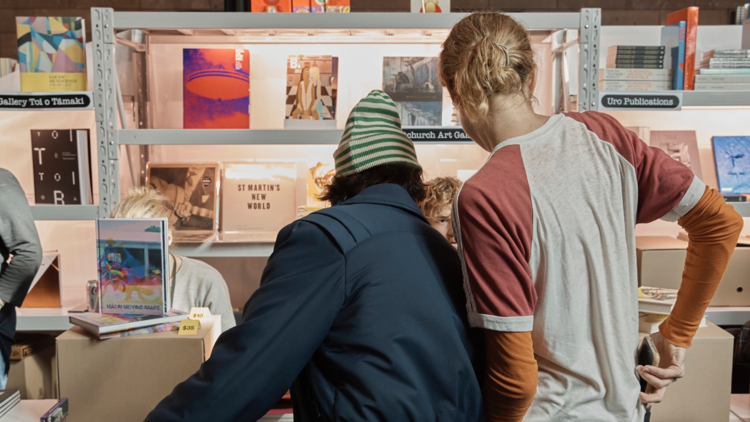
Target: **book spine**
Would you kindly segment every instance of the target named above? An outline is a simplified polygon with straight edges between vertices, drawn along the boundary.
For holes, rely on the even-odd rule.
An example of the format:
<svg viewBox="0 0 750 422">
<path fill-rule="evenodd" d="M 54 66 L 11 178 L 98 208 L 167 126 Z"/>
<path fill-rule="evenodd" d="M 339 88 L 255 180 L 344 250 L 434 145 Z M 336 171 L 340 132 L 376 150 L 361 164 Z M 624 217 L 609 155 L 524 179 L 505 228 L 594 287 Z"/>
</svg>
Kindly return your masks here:
<svg viewBox="0 0 750 422">
<path fill-rule="evenodd" d="M 634 81 L 605 81 L 600 84 L 600 90 L 605 91 L 662 91 L 671 89 L 671 84 L 668 82 L 656 82 Z"/>
<path fill-rule="evenodd" d="M 709 63 L 737 63 L 750 64 L 750 57 L 714 57 L 709 59 Z"/>
<path fill-rule="evenodd" d="M 617 69 L 608 68 L 600 70 L 599 76 L 600 80 L 634 80 L 657 81 L 671 81 L 671 71 L 668 69 Z"/>
<path fill-rule="evenodd" d="M 718 62 L 710 64 L 710 69 L 750 69 L 750 63 L 738 62 Z"/>
<path fill-rule="evenodd" d="M 729 84 L 712 84 L 695 84 L 695 90 L 708 90 L 731 91 L 743 91 L 750 90 L 750 83 L 738 84 L 739 83 Z"/>
<path fill-rule="evenodd" d="M 750 69 L 739 68 L 737 69 L 700 69 L 700 74 L 703 75 L 750 75 Z"/>
<path fill-rule="evenodd" d="M 643 53 L 652 54 L 664 54 L 665 48 L 664 46 L 613 46 L 608 48 L 608 52 L 615 52 L 618 54 L 639 54 Z"/>
<path fill-rule="evenodd" d="M 702 74 L 696 75 L 695 85 L 702 84 L 750 84 L 750 73 L 747 75 L 710 75 Z"/>
<path fill-rule="evenodd" d="M 651 64 L 645 63 L 635 64 L 626 64 L 620 63 L 611 68 L 622 69 L 663 69 L 663 63 L 659 64 Z"/>
<path fill-rule="evenodd" d="M 616 59 L 608 59 L 606 63 L 625 64 L 663 64 L 664 61 L 663 58 L 618 58 Z"/>
<path fill-rule="evenodd" d="M 686 90 L 693 90 L 694 88 L 695 65 L 696 61 L 697 35 L 698 26 L 699 8 L 697 7 L 689 7 L 687 12 L 686 37 L 685 47 L 684 88 Z"/>
</svg>

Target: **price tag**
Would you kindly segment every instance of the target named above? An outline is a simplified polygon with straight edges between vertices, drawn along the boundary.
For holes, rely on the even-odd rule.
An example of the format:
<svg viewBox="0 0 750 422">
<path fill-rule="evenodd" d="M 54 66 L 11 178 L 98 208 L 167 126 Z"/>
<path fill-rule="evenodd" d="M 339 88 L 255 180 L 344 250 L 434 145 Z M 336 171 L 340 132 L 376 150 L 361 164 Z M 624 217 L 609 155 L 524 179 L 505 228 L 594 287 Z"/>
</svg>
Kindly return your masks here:
<svg viewBox="0 0 750 422">
<path fill-rule="evenodd" d="M 178 335 L 196 335 L 200 326 L 200 320 L 195 320 L 187 319 L 181 321 L 180 327 Z"/>
<path fill-rule="evenodd" d="M 208 307 L 192 307 L 189 315 L 189 319 L 194 320 L 198 320 L 203 322 L 210 318 L 212 315 Z"/>
</svg>

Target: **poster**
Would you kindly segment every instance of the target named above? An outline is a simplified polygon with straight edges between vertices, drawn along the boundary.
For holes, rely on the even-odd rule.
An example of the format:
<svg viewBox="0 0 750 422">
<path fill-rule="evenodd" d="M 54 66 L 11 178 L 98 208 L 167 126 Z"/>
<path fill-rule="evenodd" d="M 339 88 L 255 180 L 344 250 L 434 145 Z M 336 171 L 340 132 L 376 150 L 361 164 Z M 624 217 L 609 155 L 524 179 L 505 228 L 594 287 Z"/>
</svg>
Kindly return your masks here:
<svg viewBox="0 0 750 422">
<path fill-rule="evenodd" d="M 250 70 L 249 51 L 242 49 L 183 49 L 183 127 L 187 129 L 249 129 L 249 74 Z"/>
<path fill-rule="evenodd" d="M 438 57 L 383 57 L 383 89 L 396 104 L 401 116 L 402 126 L 441 126 L 443 119 L 443 90 L 438 79 Z"/>
<path fill-rule="evenodd" d="M 286 110 L 285 118 L 291 120 L 335 120 L 336 106 L 336 89 L 338 82 L 338 58 L 330 56 L 296 56 L 288 56 L 287 65 Z"/>
</svg>

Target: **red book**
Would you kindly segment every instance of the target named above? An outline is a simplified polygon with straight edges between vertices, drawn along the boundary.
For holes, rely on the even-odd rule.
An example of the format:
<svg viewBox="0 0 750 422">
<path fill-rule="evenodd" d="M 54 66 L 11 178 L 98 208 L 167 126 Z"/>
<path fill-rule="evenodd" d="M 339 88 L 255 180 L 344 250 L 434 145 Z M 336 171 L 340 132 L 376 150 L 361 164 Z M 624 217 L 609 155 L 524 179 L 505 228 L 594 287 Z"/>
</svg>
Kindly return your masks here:
<svg viewBox="0 0 750 422">
<path fill-rule="evenodd" d="M 684 73 L 684 90 L 694 90 L 697 35 L 699 11 L 699 7 L 689 7 L 684 9 L 668 14 L 666 24 L 669 25 L 684 21 L 686 22 L 685 51 L 685 58 L 683 71 Z"/>
<path fill-rule="evenodd" d="M 256 13 L 292 13 L 292 4 L 291 0 L 251 0 L 251 12 Z"/>
</svg>

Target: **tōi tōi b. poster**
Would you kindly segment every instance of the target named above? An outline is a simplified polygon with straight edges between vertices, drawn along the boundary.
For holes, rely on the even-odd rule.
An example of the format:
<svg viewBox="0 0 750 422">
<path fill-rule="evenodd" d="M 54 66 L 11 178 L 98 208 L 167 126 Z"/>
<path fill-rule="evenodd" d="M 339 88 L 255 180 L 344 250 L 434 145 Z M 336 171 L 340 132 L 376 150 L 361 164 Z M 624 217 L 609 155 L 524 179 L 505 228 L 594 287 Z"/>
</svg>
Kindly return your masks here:
<svg viewBox="0 0 750 422">
<path fill-rule="evenodd" d="M 249 73 L 250 69 L 249 52 L 243 49 L 183 49 L 183 127 L 194 129 L 249 129 Z"/>
</svg>

